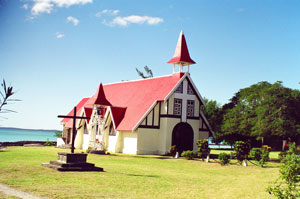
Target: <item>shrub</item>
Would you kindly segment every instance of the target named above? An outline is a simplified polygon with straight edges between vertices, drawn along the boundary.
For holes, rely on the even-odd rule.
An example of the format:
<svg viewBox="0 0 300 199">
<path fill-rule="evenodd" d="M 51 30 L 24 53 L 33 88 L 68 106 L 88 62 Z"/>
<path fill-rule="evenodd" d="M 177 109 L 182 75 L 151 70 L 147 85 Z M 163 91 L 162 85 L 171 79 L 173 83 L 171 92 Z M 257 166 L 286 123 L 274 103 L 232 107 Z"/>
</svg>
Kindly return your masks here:
<svg viewBox="0 0 300 199">
<path fill-rule="evenodd" d="M 183 151 L 181 154 L 181 156 L 188 160 L 193 160 L 196 154 L 194 151 L 186 150 L 188 151 Z"/>
<path fill-rule="evenodd" d="M 236 153 L 236 157 L 238 161 L 240 164 L 245 160 L 247 159 L 251 148 L 249 143 L 241 141 L 236 141 L 234 145 L 234 150 Z"/>
<path fill-rule="evenodd" d="M 48 140 L 50 139 L 48 137 L 44 144 L 44 146 L 55 146 L 55 143 Z"/>
<path fill-rule="evenodd" d="M 261 149 L 262 148 L 264 150 L 266 150 L 270 152 L 271 151 L 271 147 L 267 145 L 262 145 Z"/>
<path fill-rule="evenodd" d="M 177 150 L 176 145 L 172 145 L 169 149 L 169 153 L 172 155 L 176 155 L 175 154 Z"/>
<path fill-rule="evenodd" d="M 259 161 L 261 159 L 262 153 L 262 149 L 260 148 L 252 148 L 249 154 L 249 157 L 254 160 L 257 161 Z"/>
<path fill-rule="evenodd" d="M 286 157 L 287 153 L 286 151 L 283 151 L 278 154 L 278 158 L 282 163 L 282 160 Z"/>
<path fill-rule="evenodd" d="M 230 155 L 226 153 L 222 152 L 224 153 L 220 153 L 218 157 L 218 158 L 220 162 L 219 162 L 222 166 L 225 165 L 229 164 L 230 162 Z"/>
<path fill-rule="evenodd" d="M 295 143 L 290 145 L 285 157 L 282 159 L 282 163 L 279 170 L 280 174 L 278 178 L 275 180 L 273 188 L 272 186 L 268 186 L 267 190 L 270 194 L 275 196 L 278 198 L 286 199 L 290 199 L 299 198 L 300 196 L 300 191 L 299 187 L 300 177 L 299 179 L 300 171 L 300 156 L 296 153 L 299 151 L 295 150 L 299 147 L 296 147 Z"/>
<path fill-rule="evenodd" d="M 56 131 L 54 137 L 61 138 L 62 138 L 62 131 Z"/>
<path fill-rule="evenodd" d="M 89 146 L 87 150 L 86 148 L 86 153 L 88 153 L 92 150 Z"/>
<path fill-rule="evenodd" d="M 198 156 L 203 159 L 207 157 L 206 156 L 210 153 L 209 143 L 208 145 L 208 139 L 202 139 L 204 140 L 199 140 L 197 141 L 198 151 Z"/>
</svg>

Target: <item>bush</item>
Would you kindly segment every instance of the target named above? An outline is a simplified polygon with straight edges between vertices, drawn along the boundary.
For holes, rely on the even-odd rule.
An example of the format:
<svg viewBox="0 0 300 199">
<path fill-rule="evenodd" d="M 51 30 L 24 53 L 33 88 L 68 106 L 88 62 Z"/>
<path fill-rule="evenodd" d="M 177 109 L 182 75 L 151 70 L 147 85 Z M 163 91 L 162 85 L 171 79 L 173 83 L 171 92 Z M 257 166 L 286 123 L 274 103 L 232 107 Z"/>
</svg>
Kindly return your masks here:
<svg viewBox="0 0 300 199">
<path fill-rule="evenodd" d="M 196 154 L 194 151 L 186 150 L 188 151 L 183 151 L 181 154 L 181 156 L 188 160 L 193 160 Z"/>
<path fill-rule="evenodd" d="M 286 151 L 283 151 L 278 154 L 278 158 L 282 163 L 282 160 L 286 157 L 287 153 Z"/>
<path fill-rule="evenodd" d="M 241 164 L 243 161 L 244 160 L 248 159 L 248 156 L 251 148 L 249 143 L 241 141 L 236 141 L 234 145 L 234 150 L 236 153 L 236 157 L 239 163 Z"/>
<path fill-rule="evenodd" d="M 269 159 L 269 151 L 265 149 L 257 148 L 252 148 L 250 152 L 249 157 L 254 160 L 261 166 L 263 167 L 263 166 Z"/>
<path fill-rule="evenodd" d="M 177 150 L 176 145 L 172 145 L 169 149 L 169 153 L 172 155 L 175 155 Z"/>
<path fill-rule="evenodd" d="M 199 140 L 197 141 L 198 151 L 198 156 L 203 159 L 207 157 L 206 156 L 210 153 L 209 143 L 208 145 L 208 139 L 202 139 L 204 140 Z"/>
<path fill-rule="evenodd" d="M 62 138 L 62 131 L 56 131 L 54 137 L 61 138 Z"/>
<path fill-rule="evenodd" d="M 48 140 L 50 139 L 48 137 L 44 144 L 44 146 L 55 146 L 55 143 Z"/>
<path fill-rule="evenodd" d="M 266 150 L 270 152 L 271 151 L 271 147 L 267 145 L 262 145 L 261 149 L 262 148 L 264 150 Z"/>
<path fill-rule="evenodd" d="M 300 156 L 296 153 L 299 153 L 297 149 L 300 149 L 296 146 L 294 142 L 293 144 L 289 145 L 289 149 L 286 153 L 286 156 L 282 159 L 282 163 L 279 170 L 280 174 L 278 179 L 274 181 L 274 186 L 269 186 L 267 189 L 268 193 L 277 197 L 277 198 L 284 199 L 290 199 L 299 198 L 300 196 L 300 191 L 299 187 L 300 177 L 299 179 L 300 171 Z"/>
<path fill-rule="evenodd" d="M 230 155 L 226 153 L 222 152 L 224 153 L 220 153 L 218 157 L 219 160 L 221 165 L 223 166 L 229 164 L 230 162 Z"/>
</svg>

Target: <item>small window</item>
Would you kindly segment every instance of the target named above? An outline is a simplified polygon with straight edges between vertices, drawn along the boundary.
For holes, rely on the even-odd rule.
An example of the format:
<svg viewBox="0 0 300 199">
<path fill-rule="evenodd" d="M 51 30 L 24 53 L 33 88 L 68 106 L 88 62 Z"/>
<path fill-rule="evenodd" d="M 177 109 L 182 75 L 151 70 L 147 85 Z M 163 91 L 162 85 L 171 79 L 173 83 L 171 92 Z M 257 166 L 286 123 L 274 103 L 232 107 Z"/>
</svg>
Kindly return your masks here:
<svg viewBox="0 0 300 199">
<path fill-rule="evenodd" d="M 188 84 L 188 88 L 187 93 L 190 95 L 194 95 L 194 92 L 190 84 Z"/>
<path fill-rule="evenodd" d="M 109 135 L 111 136 L 115 136 L 116 134 L 115 130 L 113 126 L 113 125 L 112 121 L 110 124 L 109 131 Z"/>
<path fill-rule="evenodd" d="M 194 100 L 187 100 L 187 116 L 189 117 L 193 117 L 194 115 Z"/>
<path fill-rule="evenodd" d="M 180 85 L 179 85 L 175 91 L 175 93 L 183 93 L 183 83 L 182 81 Z"/>
<path fill-rule="evenodd" d="M 181 115 L 182 104 L 182 100 L 180 99 L 174 98 L 174 107 L 173 114 L 176 115 Z"/>
<path fill-rule="evenodd" d="M 84 134 L 88 134 L 88 131 L 86 123 L 84 125 Z"/>
</svg>

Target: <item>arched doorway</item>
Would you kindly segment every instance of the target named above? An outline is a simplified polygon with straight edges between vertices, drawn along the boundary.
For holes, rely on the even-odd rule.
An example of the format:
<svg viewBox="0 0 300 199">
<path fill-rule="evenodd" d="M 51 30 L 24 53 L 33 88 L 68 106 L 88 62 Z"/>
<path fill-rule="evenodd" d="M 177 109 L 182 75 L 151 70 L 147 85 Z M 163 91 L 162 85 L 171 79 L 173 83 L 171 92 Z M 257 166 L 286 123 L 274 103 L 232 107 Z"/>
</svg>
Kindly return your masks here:
<svg viewBox="0 0 300 199">
<path fill-rule="evenodd" d="M 183 122 L 179 123 L 174 127 L 174 128 L 172 132 L 172 145 L 176 145 L 176 147 L 179 153 L 180 153 L 184 150 L 193 150 L 193 145 L 194 135 L 192 127 L 187 123 Z"/>
</svg>

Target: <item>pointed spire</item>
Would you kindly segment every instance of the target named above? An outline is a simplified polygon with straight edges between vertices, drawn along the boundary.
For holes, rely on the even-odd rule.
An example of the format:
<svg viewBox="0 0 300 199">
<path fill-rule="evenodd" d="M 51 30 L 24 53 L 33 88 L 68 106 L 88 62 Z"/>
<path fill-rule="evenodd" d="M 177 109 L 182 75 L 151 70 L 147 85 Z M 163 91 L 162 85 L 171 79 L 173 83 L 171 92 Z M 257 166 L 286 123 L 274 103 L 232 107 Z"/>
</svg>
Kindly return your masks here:
<svg viewBox="0 0 300 199">
<path fill-rule="evenodd" d="M 111 106 L 110 102 L 106 99 L 102 83 L 100 83 L 97 89 L 95 94 L 88 100 L 86 104 L 89 105 L 98 105 Z"/>
<path fill-rule="evenodd" d="M 175 51 L 174 55 L 172 59 L 167 62 L 170 64 L 177 64 L 182 66 L 189 65 L 197 63 L 193 61 L 190 57 L 186 42 L 185 37 L 183 31 L 181 31 L 179 37 Z"/>
</svg>

